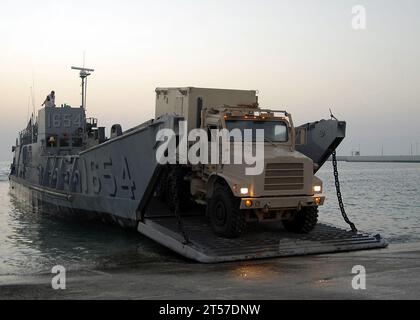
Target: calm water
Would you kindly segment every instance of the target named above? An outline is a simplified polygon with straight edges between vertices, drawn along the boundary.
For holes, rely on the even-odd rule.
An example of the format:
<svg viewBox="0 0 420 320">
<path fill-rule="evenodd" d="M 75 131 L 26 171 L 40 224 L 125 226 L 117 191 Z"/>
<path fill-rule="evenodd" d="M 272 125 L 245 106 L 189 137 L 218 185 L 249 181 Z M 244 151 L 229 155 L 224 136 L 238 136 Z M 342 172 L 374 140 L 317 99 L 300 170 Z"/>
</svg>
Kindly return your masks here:
<svg viewBox="0 0 420 320">
<path fill-rule="evenodd" d="M 0 275 L 5 275 L 49 272 L 52 266 L 58 264 L 65 265 L 67 269 L 127 267 L 138 267 L 142 264 L 152 262 L 185 262 L 176 255 L 136 233 L 97 223 L 81 223 L 70 220 L 59 219 L 44 213 L 36 212 L 31 208 L 23 206 L 21 202 L 9 195 L 8 173 L 9 163 L 0 163 Z M 420 242 L 420 164 L 380 164 L 358 163 L 339 163 L 343 195 L 349 216 L 360 229 L 384 235 L 390 242 Z M 325 193 L 328 197 L 326 204 L 321 210 L 321 220 L 338 225 L 345 226 L 339 212 L 335 192 L 331 165 L 329 162 L 318 175 L 324 182 Z"/>
</svg>

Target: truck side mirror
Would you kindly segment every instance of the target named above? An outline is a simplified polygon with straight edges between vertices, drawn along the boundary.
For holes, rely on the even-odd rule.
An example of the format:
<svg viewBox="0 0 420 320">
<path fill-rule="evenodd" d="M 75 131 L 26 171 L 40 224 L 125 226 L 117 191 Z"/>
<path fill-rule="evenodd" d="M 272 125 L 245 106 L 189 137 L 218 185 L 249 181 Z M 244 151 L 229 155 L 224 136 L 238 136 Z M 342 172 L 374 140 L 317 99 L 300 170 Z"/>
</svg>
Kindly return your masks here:
<svg viewBox="0 0 420 320">
<path fill-rule="evenodd" d="M 15 152 L 16 148 L 16 146 L 12 146 L 12 152 Z"/>
<path fill-rule="evenodd" d="M 306 145 L 307 143 L 307 129 L 303 127 L 300 127 L 296 132 L 296 145 Z"/>
</svg>

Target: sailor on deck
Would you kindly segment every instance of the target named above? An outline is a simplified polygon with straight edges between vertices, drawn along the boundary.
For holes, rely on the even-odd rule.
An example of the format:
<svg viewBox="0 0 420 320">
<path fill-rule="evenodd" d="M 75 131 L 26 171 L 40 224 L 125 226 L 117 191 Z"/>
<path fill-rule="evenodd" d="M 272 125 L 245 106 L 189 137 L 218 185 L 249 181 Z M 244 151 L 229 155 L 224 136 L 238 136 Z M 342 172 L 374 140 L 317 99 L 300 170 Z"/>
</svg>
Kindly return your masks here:
<svg viewBox="0 0 420 320">
<path fill-rule="evenodd" d="M 50 91 L 52 92 L 48 95 L 47 96 L 45 100 L 42 105 L 43 107 L 45 104 L 45 107 L 53 107 L 57 106 L 55 104 L 55 93 L 54 91 Z"/>
</svg>

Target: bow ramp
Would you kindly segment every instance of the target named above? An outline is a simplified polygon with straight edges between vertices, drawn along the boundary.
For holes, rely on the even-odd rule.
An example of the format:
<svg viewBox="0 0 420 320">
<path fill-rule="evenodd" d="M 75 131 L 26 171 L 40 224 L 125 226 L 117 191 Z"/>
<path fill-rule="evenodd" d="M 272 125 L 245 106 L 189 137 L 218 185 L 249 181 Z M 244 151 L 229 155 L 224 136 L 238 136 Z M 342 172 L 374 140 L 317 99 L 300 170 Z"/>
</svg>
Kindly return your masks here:
<svg viewBox="0 0 420 320">
<path fill-rule="evenodd" d="M 383 238 L 364 233 L 355 233 L 333 226 L 320 223 L 309 235 L 300 235 L 289 233 L 278 226 L 265 227 L 261 226 L 250 229 L 238 239 L 227 239 L 216 236 L 212 231 L 205 216 L 195 214 L 182 217 L 182 232 L 177 218 L 172 216 L 159 216 L 147 218 L 138 224 L 138 231 L 151 239 L 187 258 L 203 263 L 212 263 L 281 257 L 320 254 L 333 253 L 382 248 L 387 247 L 387 243 Z M 186 234 L 188 241 L 186 241 L 184 234 Z"/>
</svg>

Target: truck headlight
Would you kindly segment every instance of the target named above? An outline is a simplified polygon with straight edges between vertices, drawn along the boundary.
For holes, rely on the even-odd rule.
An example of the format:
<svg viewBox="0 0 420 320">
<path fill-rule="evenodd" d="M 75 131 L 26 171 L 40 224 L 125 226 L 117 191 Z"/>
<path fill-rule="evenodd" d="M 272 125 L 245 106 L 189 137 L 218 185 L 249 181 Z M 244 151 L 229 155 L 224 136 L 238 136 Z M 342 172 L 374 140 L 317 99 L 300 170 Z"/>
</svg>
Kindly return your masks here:
<svg viewBox="0 0 420 320">
<path fill-rule="evenodd" d="M 317 185 L 313 187 L 313 191 L 316 193 L 321 193 L 322 191 L 322 186 Z"/>
<path fill-rule="evenodd" d="M 246 200 L 245 202 L 245 206 L 248 208 L 252 207 L 253 203 L 252 200 Z"/>
<path fill-rule="evenodd" d="M 241 195 L 248 195 L 249 191 L 249 189 L 247 188 L 241 188 L 240 191 Z"/>
</svg>

